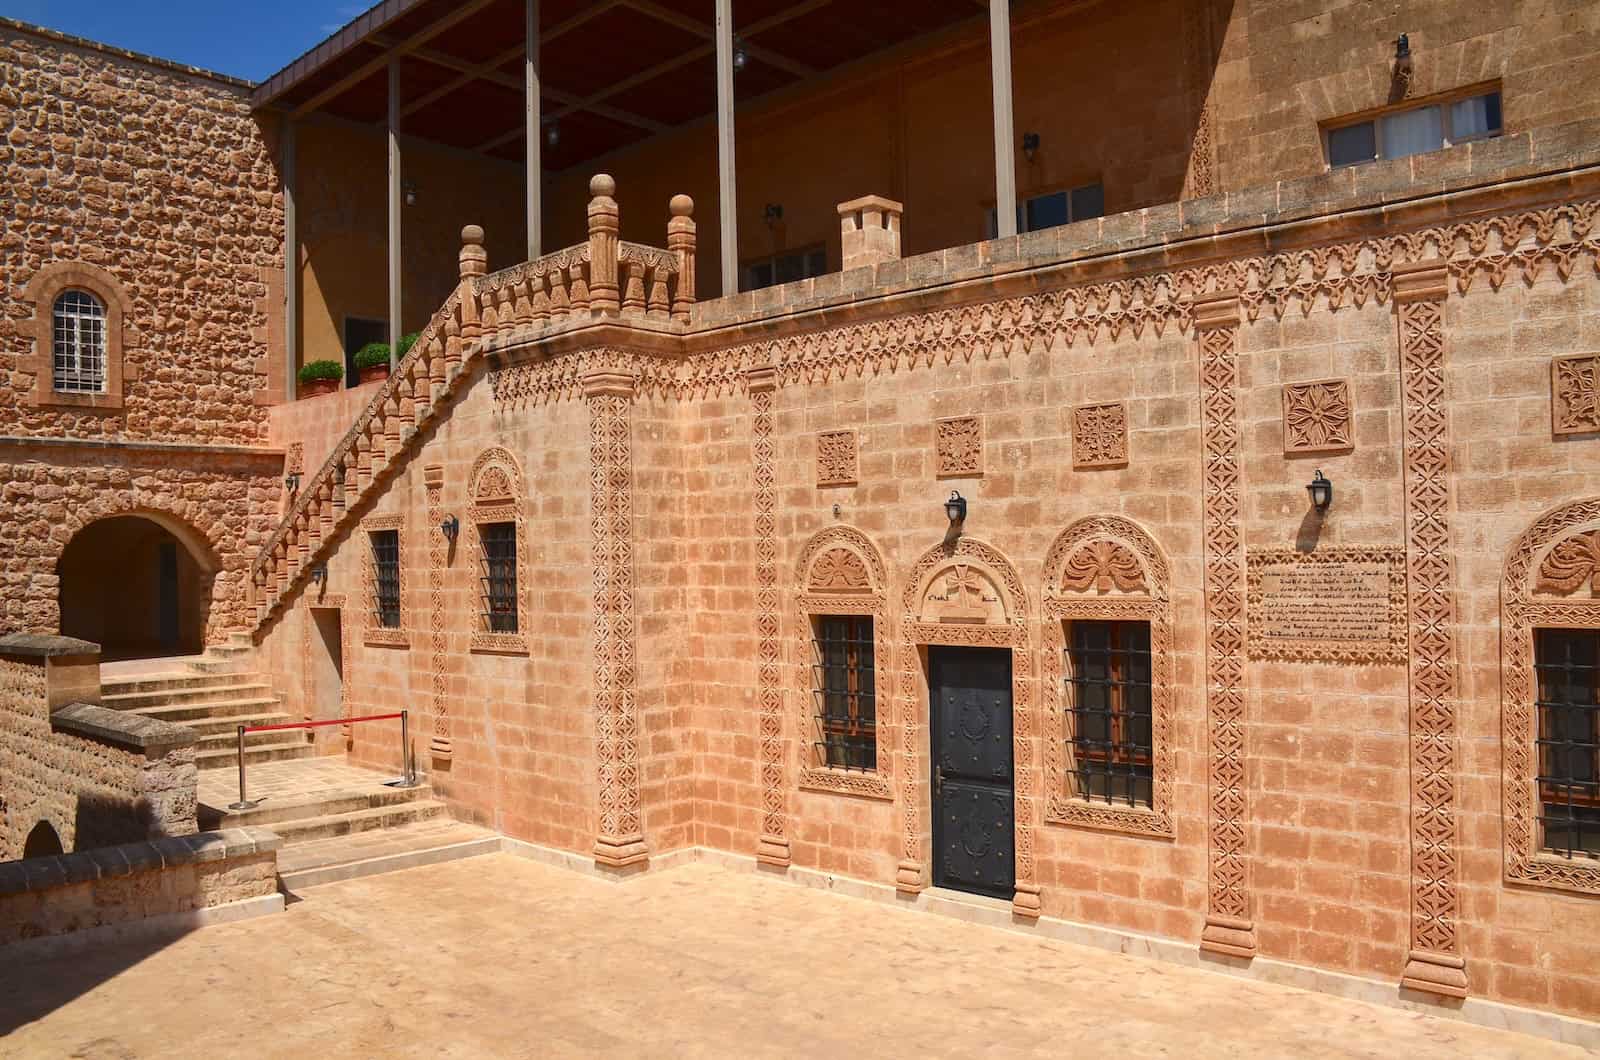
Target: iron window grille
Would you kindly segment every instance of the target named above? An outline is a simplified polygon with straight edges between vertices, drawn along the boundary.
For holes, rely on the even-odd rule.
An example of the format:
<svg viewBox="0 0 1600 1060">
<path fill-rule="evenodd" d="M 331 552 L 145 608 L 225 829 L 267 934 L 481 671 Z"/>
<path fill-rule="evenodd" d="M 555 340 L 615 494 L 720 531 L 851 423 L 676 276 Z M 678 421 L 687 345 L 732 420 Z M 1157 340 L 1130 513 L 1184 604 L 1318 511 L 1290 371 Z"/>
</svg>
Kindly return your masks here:
<svg viewBox="0 0 1600 1060">
<path fill-rule="evenodd" d="M 1076 793 L 1081 798 L 1136 807 L 1151 807 L 1153 781 L 1151 639 L 1148 621 L 1071 621 L 1068 641 L 1065 689 L 1071 728 L 1067 741 Z"/>
<path fill-rule="evenodd" d="M 815 742 L 816 761 L 823 766 L 870 771 L 876 769 L 875 648 L 871 616 L 818 616 L 813 619 L 815 657 L 813 694 L 817 704 L 818 738 Z"/>
<path fill-rule="evenodd" d="M 518 633 L 516 562 L 516 526 L 512 521 L 481 525 L 479 529 L 483 556 L 483 614 L 484 628 L 491 633 Z"/>
<path fill-rule="evenodd" d="M 391 529 L 371 532 L 371 540 L 376 588 L 374 614 L 379 627 L 389 629 L 400 629 L 401 609 L 399 531 Z"/>
<path fill-rule="evenodd" d="M 1540 629 L 1535 631 L 1535 667 L 1538 679 L 1537 722 L 1539 815 L 1545 850 L 1571 857 L 1600 857 L 1600 630 Z"/>
<path fill-rule="evenodd" d="M 106 314 L 104 305 L 90 293 L 69 289 L 56 299 L 53 309 L 53 386 L 56 391 L 68 393 L 104 393 L 106 389 Z"/>
</svg>

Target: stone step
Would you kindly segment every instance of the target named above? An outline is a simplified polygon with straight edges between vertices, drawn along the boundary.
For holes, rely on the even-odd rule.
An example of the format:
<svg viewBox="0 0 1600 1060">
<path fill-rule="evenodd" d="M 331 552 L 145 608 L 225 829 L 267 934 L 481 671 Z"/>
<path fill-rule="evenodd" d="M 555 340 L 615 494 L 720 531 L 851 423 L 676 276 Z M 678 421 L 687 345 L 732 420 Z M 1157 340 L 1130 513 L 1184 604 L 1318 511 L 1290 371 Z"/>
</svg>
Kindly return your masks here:
<svg viewBox="0 0 1600 1060">
<path fill-rule="evenodd" d="M 424 782 L 412 787 L 389 787 L 361 792 L 335 793 L 288 799 L 264 799 L 253 809 L 240 810 L 202 805 L 199 810 L 200 826 L 207 829 L 276 825 L 281 822 L 320 818 L 401 805 L 411 802 L 432 801 L 432 788 Z"/>
<path fill-rule="evenodd" d="M 102 695 L 120 695 L 207 686 L 229 686 L 260 681 L 261 674 L 250 671 L 218 674 L 184 671 L 155 674 L 146 674 L 135 677 L 111 678 L 102 681 Z"/>
<path fill-rule="evenodd" d="M 345 813 L 329 814 L 277 822 L 272 825 L 272 830 L 283 838 L 286 846 L 310 840 L 334 836 L 344 836 L 379 829 L 389 828 L 444 816 L 446 807 L 442 802 L 430 799 L 409 801 Z"/>
<path fill-rule="evenodd" d="M 279 730 L 259 733 L 246 733 L 244 738 L 247 752 L 254 748 L 304 739 L 304 730 Z M 235 727 L 226 731 L 203 734 L 194 746 L 197 754 L 215 750 L 230 750 L 237 751 L 238 743 L 237 729 Z"/>
<path fill-rule="evenodd" d="M 203 736 L 223 734 L 233 737 L 239 724 L 249 726 L 275 725 L 296 721 L 288 712 L 264 710 L 259 712 L 221 717 L 204 717 L 185 720 L 180 723 L 194 730 Z"/>
<path fill-rule="evenodd" d="M 253 698 L 143 707 L 123 708 L 132 713 L 185 725 L 196 720 L 218 720 L 278 711 L 283 706 L 277 698 L 258 697 Z"/>
<path fill-rule="evenodd" d="M 228 684 L 213 683 L 176 688 L 107 694 L 102 694 L 102 705 L 117 709 L 124 709 L 193 703 L 211 700 L 228 700 L 272 696 L 272 685 L 265 683 L 251 683 L 239 682 Z"/>
<path fill-rule="evenodd" d="M 498 852 L 501 848 L 501 837 L 492 831 L 445 818 L 432 819 L 361 833 L 307 840 L 283 847 L 277 854 L 280 888 L 290 893 L 311 886 Z"/>
<path fill-rule="evenodd" d="M 289 759 L 307 758 L 314 754 L 313 748 L 303 739 L 297 742 L 270 743 L 246 748 L 244 755 L 246 765 Z M 226 746 L 213 750 L 197 750 L 195 757 L 197 768 L 201 770 L 237 768 L 238 756 L 235 746 Z M 284 734 L 273 734 L 282 739 Z"/>
</svg>

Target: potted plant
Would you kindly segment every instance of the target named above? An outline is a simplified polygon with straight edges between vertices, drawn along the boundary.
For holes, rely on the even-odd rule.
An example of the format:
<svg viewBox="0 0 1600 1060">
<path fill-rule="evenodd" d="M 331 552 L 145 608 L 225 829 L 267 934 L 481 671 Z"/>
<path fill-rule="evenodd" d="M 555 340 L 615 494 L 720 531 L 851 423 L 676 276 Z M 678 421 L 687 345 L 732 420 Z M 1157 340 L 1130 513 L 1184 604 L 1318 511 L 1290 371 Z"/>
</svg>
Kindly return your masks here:
<svg viewBox="0 0 1600 1060">
<path fill-rule="evenodd" d="M 344 367 L 334 360 L 319 360 L 307 363 L 299 370 L 298 375 L 303 397 L 312 397 L 332 393 L 337 390 L 344 375 Z"/>
<path fill-rule="evenodd" d="M 355 354 L 354 362 L 359 374 L 359 382 L 363 384 L 388 378 L 390 362 L 390 348 L 387 343 L 373 342 L 364 346 Z"/>
<path fill-rule="evenodd" d="M 404 359 L 414 345 L 420 336 L 420 332 L 413 332 L 404 335 L 399 339 L 397 358 Z"/>
</svg>

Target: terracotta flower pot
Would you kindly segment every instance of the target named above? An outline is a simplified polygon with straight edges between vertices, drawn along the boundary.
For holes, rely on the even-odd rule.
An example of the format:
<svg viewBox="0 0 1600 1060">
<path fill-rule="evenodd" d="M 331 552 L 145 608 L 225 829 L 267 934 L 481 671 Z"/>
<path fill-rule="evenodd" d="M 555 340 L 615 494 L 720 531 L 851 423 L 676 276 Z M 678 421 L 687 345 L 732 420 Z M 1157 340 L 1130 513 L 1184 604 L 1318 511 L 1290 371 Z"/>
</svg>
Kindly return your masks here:
<svg viewBox="0 0 1600 1060">
<path fill-rule="evenodd" d="M 315 397 L 333 393 L 339 389 L 339 381 L 335 379 L 318 379 L 301 383 L 301 397 Z"/>
<path fill-rule="evenodd" d="M 384 380 L 389 376 L 389 366 L 384 364 L 359 369 L 359 383 L 364 384 Z"/>
</svg>

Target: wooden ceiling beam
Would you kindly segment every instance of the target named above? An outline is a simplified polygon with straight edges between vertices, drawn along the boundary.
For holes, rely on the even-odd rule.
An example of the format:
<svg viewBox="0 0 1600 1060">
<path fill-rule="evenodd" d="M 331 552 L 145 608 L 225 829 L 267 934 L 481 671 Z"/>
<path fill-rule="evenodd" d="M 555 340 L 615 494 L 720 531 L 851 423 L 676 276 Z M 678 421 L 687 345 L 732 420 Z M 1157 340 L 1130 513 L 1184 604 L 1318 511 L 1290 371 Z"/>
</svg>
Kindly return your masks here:
<svg viewBox="0 0 1600 1060">
<path fill-rule="evenodd" d="M 650 0 L 622 0 L 625 6 L 708 40 L 714 40 L 715 31 L 712 25 L 663 7 Z M 818 71 L 814 68 L 790 59 L 778 53 L 749 41 L 746 36 L 772 27 L 758 23 L 746 28 L 740 35 L 742 46 L 747 54 L 795 76 L 804 78 L 814 76 Z M 774 20 L 786 21 L 806 12 L 783 12 L 783 17 L 773 16 L 761 22 L 777 24 Z M 798 5 L 803 8 L 814 9 L 822 3 Z"/>
</svg>

